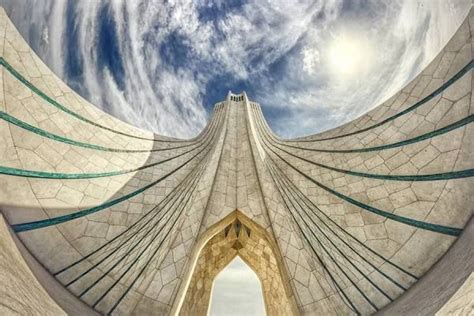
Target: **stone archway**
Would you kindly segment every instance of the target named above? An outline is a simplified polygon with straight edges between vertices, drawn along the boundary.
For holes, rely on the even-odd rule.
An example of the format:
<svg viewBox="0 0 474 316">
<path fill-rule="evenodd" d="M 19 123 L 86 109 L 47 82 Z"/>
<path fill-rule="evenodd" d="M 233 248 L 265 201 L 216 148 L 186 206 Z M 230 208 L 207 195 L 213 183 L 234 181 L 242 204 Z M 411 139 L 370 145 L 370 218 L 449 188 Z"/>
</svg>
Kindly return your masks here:
<svg viewBox="0 0 474 316">
<path fill-rule="evenodd" d="M 200 252 L 180 310 L 180 315 L 207 315 L 209 307 L 214 279 L 236 256 L 240 256 L 245 263 L 257 274 L 262 286 L 266 312 L 269 315 L 296 315 L 296 307 L 294 303 L 286 274 L 274 245 L 266 232 L 257 224 L 237 210 L 223 221 L 226 225 L 207 241 Z"/>
</svg>

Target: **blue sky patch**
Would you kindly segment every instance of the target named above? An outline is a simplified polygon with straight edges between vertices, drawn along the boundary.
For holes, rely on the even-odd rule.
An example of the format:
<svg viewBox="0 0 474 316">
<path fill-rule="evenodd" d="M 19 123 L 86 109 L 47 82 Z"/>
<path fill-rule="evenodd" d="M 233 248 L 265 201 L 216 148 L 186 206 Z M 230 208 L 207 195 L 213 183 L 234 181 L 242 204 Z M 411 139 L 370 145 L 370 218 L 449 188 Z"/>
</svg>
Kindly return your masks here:
<svg viewBox="0 0 474 316">
<path fill-rule="evenodd" d="M 0 0 L 12 20 L 39 56 L 76 91 L 100 108 L 134 125 L 162 134 L 179 137 L 193 137 L 206 125 L 214 103 L 223 100 L 229 90 L 237 93 L 245 89 L 250 99 L 260 103 L 270 126 L 282 137 L 292 137 L 320 132 L 352 120 L 391 96 L 418 74 L 434 57 L 457 29 L 471 7 L 470 0 L 427 1 L 422 3 L 416 1 L 366 0 L 355 1 L 339 0 L 329 2 L 299 1 L 192 1 L 188 3 L 144 0 L 128 1 L 69 1 L 37 0 L 33 6 L 30 0 Z"/>
<path fill-rule="evenodd" d="M 115 81 L 122 91 L 125 87 L 125 73 L 122 61 L 122 55 L 121 55 L 118 36 L 116 32 L 116 25 L 113 17 L 110 13 L 110 8 L 108 3 L 101 8 L 99 15 L 100 16 L 98 28 L 98 33 L 97 60 L 98 64 L 109 69 Z"/>
<path fill-rule="evenodd" d="M 64 44 L 66 58 L 64 63 L 65 73 L 66 74 L 68 83 L 75 89 L 81 91 L 83 86 L 83 64 L 84 62 L 82 54 L 78 54 L 79 36 L 78 20 L 75 14 L 75 4 L 72 2 L 68 2 L 66 12 L 66 33 L 68 35 Z"/>
</svg>

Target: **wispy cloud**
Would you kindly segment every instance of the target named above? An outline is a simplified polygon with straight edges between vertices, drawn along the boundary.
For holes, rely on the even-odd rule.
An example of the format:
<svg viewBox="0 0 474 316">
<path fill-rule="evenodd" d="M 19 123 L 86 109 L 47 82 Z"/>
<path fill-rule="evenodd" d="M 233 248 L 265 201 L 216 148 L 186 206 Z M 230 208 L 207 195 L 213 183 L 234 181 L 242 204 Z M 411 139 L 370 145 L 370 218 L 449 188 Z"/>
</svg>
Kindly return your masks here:
<svg viewBox="0 0 474 316">
<path fill-rule="evenodd" d="M 389 97 L 418 73 L 438 52 L 458 27 L 470 7 L 470 0 L 406 1 L 299 1 L 298 5 L 284 1 L 196 1 L 186 0 L 167 3 L 151 1 L 100 1 L 2 0 L 9 14 L 33 47 L 58 75 L 66 80 L 81 94 L 98 106 L 116 116 L 138 126 L 171 136 L 189 137 L 198 133 L 206 123 L 212 105 L 224 97 L 228 89 L 246 89 L 251 98 L 261 103 L 273 129 L 282 136 L 291 137 L 322 131 L 353 119 Z M 352 61 L 345 57 L 352 53 Z"/>
</svg>

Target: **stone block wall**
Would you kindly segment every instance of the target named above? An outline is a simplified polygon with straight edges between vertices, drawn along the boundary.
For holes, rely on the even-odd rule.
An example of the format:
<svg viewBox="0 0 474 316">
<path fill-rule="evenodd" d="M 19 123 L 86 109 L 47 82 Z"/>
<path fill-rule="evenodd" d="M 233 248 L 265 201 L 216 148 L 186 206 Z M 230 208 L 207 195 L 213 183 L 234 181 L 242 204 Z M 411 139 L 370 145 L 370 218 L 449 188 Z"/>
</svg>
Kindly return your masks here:
<svg viewBox="0 0 474 316">
<path fill-rule="evenodd" d="M 100 313 L 145 315 L 179 313 L 186 314 L 192 301 L 210 293 L 196 291 L 200 273 L 207 270 L 205 279 L 208 284 L 233 256 L 240 254 L 259 275 L 266 292 L 265 301 L 269 314 L 370 314 L 392 304 L 427 272 L 445 253 L 461 234 L 473 212 L 474 198 L 474 120 L 472 87 L 474 13 L 470 13 L 453 38 L 425 70 L 393 97 L 354 121 L 323 133 L 291 140 L 281 139 L 272 133 L 258 104 L 249 100 L 246 94 L 229 93 L 224 101 L 216 104 L 209 124 L 197 137 L 187 140 L 175 139 L 140 130 L 108 115 L 83 99 L 52 73 L 27 45 L 4 12 L 0 11 L 0 209 L 13 232 L 36 260 L 61 284 L 61 288 Z M 224 252 L 229 243 L 207 261 L 207 245 L 227 241 L 219 224 L 237 211 L 249 226 L 259 227 L 258 241 L 248 237 L 244 242 L 250 247 Z M 268 285 L 268 272 L 280 274 L 275 285 Z M 264 260 L 259 257 L 267 245 L 274 259 Z M 31 303 L 38 310 L 60 308 Z M 289 301 L 282 310 L 276 306 L 281 299 Z M 61 306 L 68 315 L 78 312 Z M 55 290 L 43 283 L 53 298 Z M 268 245 L 258 244 L 263 239 Z"/>
<path fill-rule="evenodd" d="M 213 284 L 216 277 L 236 256 L 240 256 L 259 277 L 262 288 L 267 315 L 294 315 L 296 308 L 287 287 L 288 280 L 284 271 L 279 271 L 282 267 L 280 260 L 275 253 L 274 245 L 269 240 L 264 230 L 251 222 L 239 210 L 222 220 L 228 224 L 210 239 L 201 250 L 190 281 L 183 304 L 180 310 L 180 315 L 208 315 Z"/>
</svg>

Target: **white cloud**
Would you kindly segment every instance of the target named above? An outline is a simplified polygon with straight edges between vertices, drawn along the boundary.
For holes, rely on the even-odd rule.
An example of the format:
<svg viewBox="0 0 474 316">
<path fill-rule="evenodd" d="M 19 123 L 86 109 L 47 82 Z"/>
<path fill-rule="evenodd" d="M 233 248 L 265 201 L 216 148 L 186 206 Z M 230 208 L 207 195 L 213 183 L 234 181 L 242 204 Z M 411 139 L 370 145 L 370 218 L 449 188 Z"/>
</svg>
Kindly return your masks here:
<svg viewBox="0 0 474 316">
<path fill-rule="evenodd" d="M 303 64 L 303 70 L 305 70 L 309 75 L 313 75 L 316 71 L 319 63 L 320 63 L 320 55 L 318 50 L 314 48 L 304 48 L 302 52 Z"/>
<path fill-rule="evenodd" d="M 275 82 L 274 77 L 270 80 L 263 79 L 259 88 L 257 98 L 260 102 L 276 108 L 285 109 L 286 116 L 277 117 L 270 123 L 279 135 L 290 137 L 326 130 L 349 121 L 366 112 L 392 95 L 401 88 L 427 65 L 446 43 L 462 22 L 470 7 L 470 0 L 458 2 L 431 1 L 418 4 L 414 1 L 394 2 L 365 2 L 369 7 L 364 9 L 368 16 L 352 15 L 344 15 L 343 9 L 334 7 L 333 19 L 325 19 L 312 25 L 303 39 L 300 52 L 288 58 L 283 77 Z M 357 51 L 358 56 L 348 64 L 358 68 L 353 77 L 343 73 L 341 67 L 347 67 L 342 59 L 350 56 L 347 39 L 335 49 L 330 45 L 345 33 L 349 41 L 359 41 Z M 319 67 L 311 73 L 306 72 L 309 64 L 304 61 L 305 53 L 316 49 L 320 55 Z M 438 32 L 439 28 L 444 28 L 444 32 Z"/>
<path fill-rule="evenodd" d="M 115 0 L 117 1 L 87 1 L 73 2 L 74 14 L 79 41 L 77 50 L 84 63 L 84 79 L 80 91 L 90 100 L 107 111 L 138 126 L 163 134 L 182 137 L 192 137 L 202 129 L 208 118 L 203 100 L 210 82 L 219 75 L 226 74 L 234 80 L 248 80 L 254 91 L 249 97 L 263 104 L 268 112 L 274 111 L 287 113 L 285 117 L 274 116 L 270 124 L 282 136 L 294 136 L 321 131 L 355 118 L 389 97 L 406 83 L 428 63 L 449 39 L 461 22 L 470 6 L 470 0 L 402 1 L 375 1 L 351 2 L 353 7 L 348 9 L 342 1 L 334 0 L 321 2 L 301 1 L 296 5 L 287 1 L 251 0 L 238 9 L 224 9 L 227 3 L 198 2 L 189 0 L 164 2 Z M 31 28 L 39 26 L 49 43 L 38 52 L 59 75 L 66 79 L 66 1 L 41 0 L 32 9 L 30 0 L 3 0 L 24 34 L 30 34 Z M 110 69 L 99 66 L 97 45 L 99 13 L 105 2 L 109 5 L 109 14 L 114 18 L 123 68 L 123 86 L 116 83 Z M 160 56 L 160 47 L 174 35 L 182 39 L 184 60 L 178 66 Z M 200 19 L 200 12 L 205 9 L 210 10 L 214 6 L 220 13 L 215 20 Z"/>
<path fill-rule="evenodd" d="M 66 1 L 53 1 L 51 5 L 50 17 L 46 28 L 48 31 L 48 53 L 40 57 L 46 56 L 46 62 L 58 76 L 64 78 L 63 67 L 64 56 L 63 53 L 64 40 L 65 28 L 63 27 L 65 24 Z M 45 10 L 49 7 L 46 5 L 41 7 Z"/>
<path fill-rule="evenodd" d="M 45 27 L 43 30 L 42 36 L 42 40 L 44 41 L 46 45 L 49 45 L 49 36 L 48 27 Z"/>
</svg>

